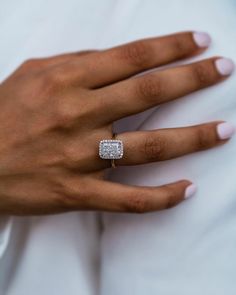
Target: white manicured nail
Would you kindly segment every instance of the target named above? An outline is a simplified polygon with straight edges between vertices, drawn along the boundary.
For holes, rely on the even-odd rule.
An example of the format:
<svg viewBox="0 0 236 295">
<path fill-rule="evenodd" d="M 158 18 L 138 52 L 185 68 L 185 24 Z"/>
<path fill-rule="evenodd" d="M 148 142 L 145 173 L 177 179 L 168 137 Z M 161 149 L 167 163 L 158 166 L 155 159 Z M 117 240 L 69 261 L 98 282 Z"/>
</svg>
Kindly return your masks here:
<svg viewBox="0 0 236 295">
<path fill-rule="evenodd" d="M 224 140 L 227 139 L 231 138 L 235 132 L 235 127 L 231 124 L 227 122 L 224 122 L 217 125 L 217 133 L 220 139 Z"/>
<path fill-rule="evenodd" d="M 235 66 L 234 62 L 230 59 L 226 58 L 220 58 L 215 61 L 216 68 L 220 75 L 221 74 L 223 76 L 227 76 L 231 74 L 234 70 Z"/>
<path fill-rule="evenodd" d="M 204 48 L 209 46 L 211 42 L 211 38 L 209 34 L 204 32 L 194 32 L 193 34 L 193 38 L 197 46 L 201 48 Z"/>
<path fill-rule="evenodd" d="M 185 191 L 185 195 L 184 198 L 187 199 L 191 197 L 195 194 L 197 190 L 197 186 L 194 184 L 192 184 L 188 186 Z"/>
</svg>

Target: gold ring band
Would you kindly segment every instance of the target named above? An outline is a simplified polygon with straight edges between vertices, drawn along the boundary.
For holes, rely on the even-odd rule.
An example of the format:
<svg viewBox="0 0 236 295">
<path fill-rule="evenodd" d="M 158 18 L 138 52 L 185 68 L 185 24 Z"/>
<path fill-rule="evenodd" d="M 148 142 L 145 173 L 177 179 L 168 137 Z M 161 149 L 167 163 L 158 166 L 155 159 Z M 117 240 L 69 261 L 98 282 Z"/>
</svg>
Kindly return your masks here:
<svg viewBox="0 0 236 295">
<path fill-rule="evenodd" d="M 116 168 L 117 167 L 115 163 L 115 159 L 111 159 L 111 168 Z M 117 134 L 115 133 L 113 133 L 112 138 L 112 140 L 116 140 Z"/>
</svg>

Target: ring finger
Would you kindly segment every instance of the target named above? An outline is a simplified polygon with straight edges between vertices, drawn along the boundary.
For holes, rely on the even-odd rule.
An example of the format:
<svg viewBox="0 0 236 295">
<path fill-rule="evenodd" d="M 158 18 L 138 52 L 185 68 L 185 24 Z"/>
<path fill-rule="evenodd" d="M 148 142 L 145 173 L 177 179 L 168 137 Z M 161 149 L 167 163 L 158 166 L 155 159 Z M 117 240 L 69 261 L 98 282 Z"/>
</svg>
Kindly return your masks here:
<svg viewBox="0 0 236 295">
<path fill-rule="evenodd" d="M 195 152 L 211 148 L 224 143 L 232 136 L 235 130 L 233 126 L 229 123 L 218 121 L 219 122 L 214 122 L 191 126 L 187 127 L 163 129 L 148 131 L 141 131 L 121 133 L 117 137 L 117 139 L 122 140 L 124 147 L 124 157 L 115 161 L 117 166 L 122 165 L 134 165 L 167 160 Z M 101 159 L 103 167 L 109 166 L 110 164 L 109 160 L 103 160 Z"/>
</svg>

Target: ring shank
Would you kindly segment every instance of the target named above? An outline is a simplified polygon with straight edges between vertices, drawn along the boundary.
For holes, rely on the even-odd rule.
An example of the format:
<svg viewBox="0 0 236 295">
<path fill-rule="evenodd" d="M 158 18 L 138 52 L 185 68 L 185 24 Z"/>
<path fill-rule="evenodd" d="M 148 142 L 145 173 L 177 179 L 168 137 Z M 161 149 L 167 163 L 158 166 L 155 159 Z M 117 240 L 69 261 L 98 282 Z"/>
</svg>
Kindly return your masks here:
<svg viewBox="0 0 236 295">
<path fill-rule="evenodd" d="M 115 163 L 115 159 L 111 159 L 111 168 L 116 168 L 117 167 Z M 114 141 L 116 139 L 117 135 L 117 133 L 113 133 L 112 138 Z"/>
</svg>

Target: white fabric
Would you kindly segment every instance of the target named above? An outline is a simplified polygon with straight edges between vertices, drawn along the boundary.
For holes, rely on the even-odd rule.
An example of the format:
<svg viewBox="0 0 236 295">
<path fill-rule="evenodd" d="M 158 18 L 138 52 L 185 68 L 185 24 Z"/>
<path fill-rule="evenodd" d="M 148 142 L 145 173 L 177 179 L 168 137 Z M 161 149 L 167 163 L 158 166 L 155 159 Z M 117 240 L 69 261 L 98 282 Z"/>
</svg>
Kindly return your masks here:
<svg viewBox="0 0 236 295">
<path fill-rule="evenodd" d="M 0 295 L 7 295 L 69 295 L 80 294 L 123 295 L 134 294 L 165 295 L 180 294 L 235 295 L 236 246 L 236 187 L 235 183 L 236 167 L 236 140 L 232 139 L 228 144 L 210 151 L 190 155 L 174 160 L 131 168 L 118 169 L 113 176 L 114 180 L 141 185 L 157 185 L 183 178 L 191 179 L 198 185 L 199 191 L 195 197 L 170 210 L 143 215 L 117 214 L 102 214 L 103 230 L 101 235 L 100 220 L 96 213 L 71 213 L 54 216 L 17 218 L 9 217 L 0 217 Z M 204 56 L 223 55 L 236 59 L 236 2 L 232 0 L 171 0 L 146 1 L 136 0 L 70 0 L 64 1 L 54 0 L 22 1 L 0 0 L 0 79 L 4 78 L 25 59 L 31 57 L 44 56 L 89 48 L 102 48 L 144 37 L 167 34 L 176 31 L 193 29 L 207 31 L 213 35 L 214 43 Z M 236 74 L 227 81 L 207 90 L 204 90 L 146 113 L 127 119 L 117 124 L 117 130 L 132 129 L 146 129 L 183 126 L 218 119 L 228 120 L 236 124 Z"/>
</svg>

